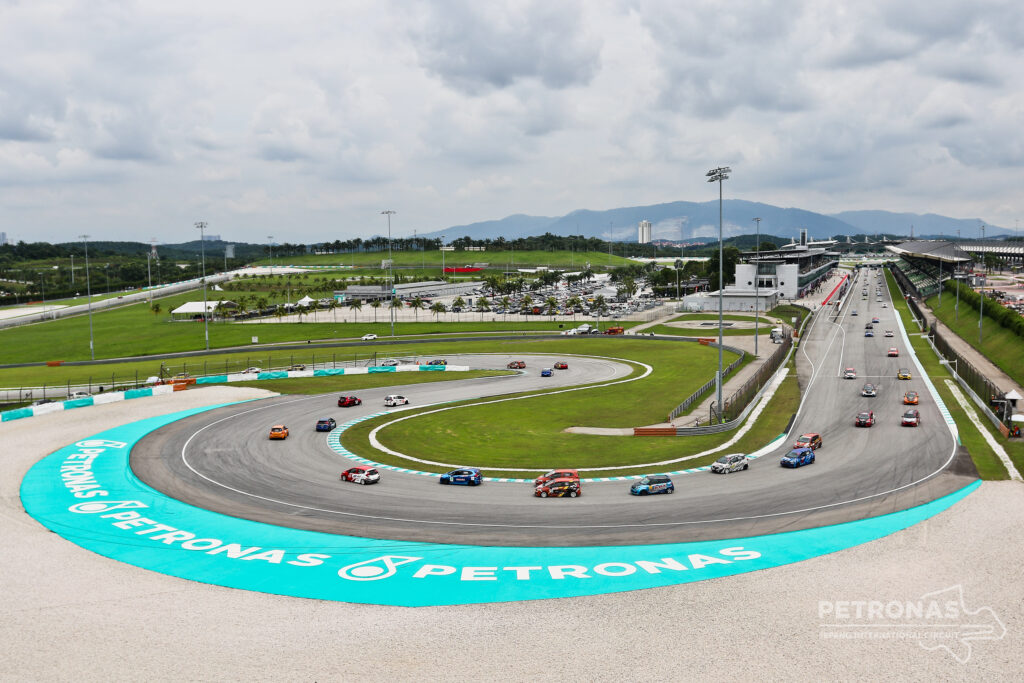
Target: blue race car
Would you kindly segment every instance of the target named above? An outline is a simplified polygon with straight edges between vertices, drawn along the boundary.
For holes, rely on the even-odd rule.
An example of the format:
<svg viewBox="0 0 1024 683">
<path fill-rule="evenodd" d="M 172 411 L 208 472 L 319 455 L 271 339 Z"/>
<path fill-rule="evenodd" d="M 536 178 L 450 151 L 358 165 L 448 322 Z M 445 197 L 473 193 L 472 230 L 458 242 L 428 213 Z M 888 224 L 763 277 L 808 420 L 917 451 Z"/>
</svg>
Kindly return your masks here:
<svg viewBox="0 0 1024 683">
<path fill-rule="evenodd" d="M 804 465 L 813 464 L 815 460 L 815 455 L 813 449 L 804 447 L 806 448 L 797 448 L 792 450 L 781 458 L 780 465 L 784 467 L 796 468 Z"/>
<path fill-rule="evenodd" d="M 445 485 L 450 485 L 455 484 L 471 486 L 477 486 L 481 484 L 483 479 L 480 469 L 476 468 L 462 468 L 440 475 L 440 484 Z"/>
<path fill-rule="evenodd" d="M 549 377 L 553 376 L 553 370 L 550 368 L 543 368 L 541 372 L 541 377 Z"/>
<path fill-rule="evenodd" d="M 666 475 L 649 475 L 644 477 L 629 488 L 632 495 L 669 494 L 674 493 L 674 485 L 670 478 Z"/>
<path fill-rule="evenodd" d="M 320 432 L 323 431 L 329 432 L 336 428 L 337 424 L 334 418 L 322 418 L 317 421 L 316 426 L 316 431 Z"/>
</svg>

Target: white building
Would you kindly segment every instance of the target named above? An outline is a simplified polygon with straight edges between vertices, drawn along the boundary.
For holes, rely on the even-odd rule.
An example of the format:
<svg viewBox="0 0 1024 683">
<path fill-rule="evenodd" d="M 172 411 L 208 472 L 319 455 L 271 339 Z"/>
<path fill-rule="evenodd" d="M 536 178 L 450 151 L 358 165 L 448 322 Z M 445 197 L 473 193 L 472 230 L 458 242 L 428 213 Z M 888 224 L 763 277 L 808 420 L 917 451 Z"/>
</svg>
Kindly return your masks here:
<svg viewBox="0 0 1024 683">
<path fill-rule="evenodd" d="M 638 243 L 643 244 L 650 243 L 652 238 L 651 233 L 652 226 L 651 221 L 643 220 L 639 222 L 638 231 Z"/>
</svg>

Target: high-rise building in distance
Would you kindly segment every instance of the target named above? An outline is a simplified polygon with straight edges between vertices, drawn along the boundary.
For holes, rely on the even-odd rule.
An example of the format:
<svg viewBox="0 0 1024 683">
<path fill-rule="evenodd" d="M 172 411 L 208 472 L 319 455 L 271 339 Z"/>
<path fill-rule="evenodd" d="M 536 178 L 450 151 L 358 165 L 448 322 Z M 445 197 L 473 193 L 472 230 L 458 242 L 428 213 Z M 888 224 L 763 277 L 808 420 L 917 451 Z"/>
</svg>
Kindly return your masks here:
<svg viewBox="0 0 1024 683">
<path fill-rule="evenodd" d="M 652 226 L 651 221 L 643 220 L 639 222 L 638 231 L 638 243 L 642 244 L 651 243 L 651 232 Z"/>
</svg>

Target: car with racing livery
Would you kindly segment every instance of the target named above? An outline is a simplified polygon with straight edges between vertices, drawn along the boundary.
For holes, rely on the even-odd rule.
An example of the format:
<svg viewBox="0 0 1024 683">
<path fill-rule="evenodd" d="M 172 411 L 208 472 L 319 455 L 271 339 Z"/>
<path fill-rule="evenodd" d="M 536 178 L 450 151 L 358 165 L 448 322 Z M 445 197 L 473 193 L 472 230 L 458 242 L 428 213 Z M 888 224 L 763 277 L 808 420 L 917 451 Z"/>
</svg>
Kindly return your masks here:
<svg viewBox="0 0 1024 683">
<path fill-rule="evenodd" d="M 342 396 L 338 398 L 337 403 L 338 407 L 349 407 L 358 406 L 362 404 L 361 399 L 355 396 Z"/>
<path fill-rule="evenodd" d="M 843 375 L 844 379 L 855 379 L 857 377 L 855 368 L 849 367 L 845 369 Z"/>
<path fill-rule="evenodd" d="M 793 448 L 796 449 L 805 448 L 809 448 L 813 450 L 820 448 L 823 444 L 820 434 L 816 433 L 804 433 L 796 441 Z"/>
<path fill-rule="evenodd" d="M 287 427 L 283 425 L 276 425 L 271 427 L 269 434 L 269 439 L 274 440 L 285 440 L 289 435 L 289 431 Z"/>
<path fill-rule="evenodd" d="M 287 371 L 291 372 L 294 371 L 304 371 L 308 368 L 305 364 L 298 363 L 300 364 L 293 364 L 287 367 Z"/>
<path fill-rule="evenodd" d="M 512 361 L 507 364 L 507 369 L 525 369 L 527 364 L 523 361 Z"/>
<path fill-rule="evenodd" d="M 674 493 L 674 484 L 667 475 L 661 474 L 659 475 L 648 475 L 644 477 L 630 486 L 630 494 L 639 496 L 657 494 L 670 494 Z"/>
<path fill-rule="evenodd" d="M 363 485 L 379 483 L 380 479 L 380 474 L 376 468 L 370 465 L 357 465 L 341 473 L 340 478 L 341 481 L 349 482 Z"/>
<path fill-rule="evenodd" d="M 874 333 L 872 329 L 866 329 L 864 333 L 864 337 L 874 337 Z"/>
<path fill-rule="evenodd" d="M 877 388 L 871 383 L 866 383 L 862 389 L 861 395 L 864 397 L 877 397 Z"/>
<path fill-rule="evenodd" d="M 855 419 L 855 427 L 869 427 L 873 426 L 875 419 L 873 411 L 863 411 L 858 413 Z"/>
<path fill-rule="evenodd" d="M 581 484 L 579 479 L 555 479 L 544 483 L 535 487 L 535 497 L 547 498 L 550 497 L 567 497 L 574 498 L 581 495 Z"/>
<path fill-rule="evenodd" d="M 563 370 L 568 369 L 568 364 L 564 361 L 560 361 L 555 363 L 553 367 L 554 369 Z"/>
<path fill-rule="evenodd" d="M 579 479 L 579 475 L 578 470 L 572 469 L 554 469 L 534 479 L 534 486 L 538 486 L 546 482 L 558 479 Z"/>
<path fill-rule="evenodd" d="M 894 337 L 894 332 L 891 330 L 885 330 L 884 335 L 885 337 L 889 338 Z"/>
<path fill-rule="evenodd" d="M 889 357 L 897 357 L 899 356 L 899 352 L 897 347 L 890 347 L 887 353 L 888 358 Z"/>
<path fill-rule="evenodd" d="M 809 448 L 797 448 L 790 451 L 779 460 L 782 467 L 795 468 L 815 463 L 815 454 L 813 450 Z"/>
<path fill-rule="evenodd" d="M 725 474 L 737 471 L 746 470 L 749 468 L 749 459 L 745 454 L 739 453 L 735 453 L 722 456 L 711 465 L 710 472 L 718 474 L 720 473 Z"/>
<path fill-rule="evenodd" d="M 903 401 L 903 405 L 919 405 L 919 394 L 915 391 L 908 391 L 904 394 Z"/>
<path fill-rule="evenodd" d="M 540 376 L 543 377 L 551 377 L 553 376 L 553 372 L 552 368 L 543 368 L 541 371 Z"/>
<path fill-rule="evenodd" d="M 319 418 L 314 429 L 318 432 L 329 432 L 335 429 L 337 426 L 336 419 L 328 417 L 326 418 Z"/>
<path fill-rule="evenodd" d="M 902 380 L 909 380 L 913 378 L 909 369 L 903 368 L 899 368 L 897 375 L 897 379 Z"/>
<path fill-rule="evenodd" d="M 392 407 L 409 404 L 409 399 L 401 395 L 389 395 L 385 397 L 384 402 L 385 407 Z"/>
<path fill-rule="evenodd" d="M 906 411 L 905 411 L 901 419 L 901 426 L 910 426 L 917 427 L 920 423 L 920 412 L 916 409 L 911 409 Z"/>
<path fill-rule="evenodd" d="M 877 317 L 873 317 L 872 319 L 872 323 L 877 324 L 880 322 L 879 318 Z"/>
<path fill-rule="evenodd" d="M 457 469 L 441 475 L 438 482 L 442 485 L 456 485 L 477 486 L 481 484 L 483 480 L 482 474 L 479 468 L 470 467 Z"/>
<path fill-rule="evenodd" d="M 446 366 L 448 362 L 444 359 L 433 359 L 426 363 L 426 365 L 431 366 Z"/>
</svg>

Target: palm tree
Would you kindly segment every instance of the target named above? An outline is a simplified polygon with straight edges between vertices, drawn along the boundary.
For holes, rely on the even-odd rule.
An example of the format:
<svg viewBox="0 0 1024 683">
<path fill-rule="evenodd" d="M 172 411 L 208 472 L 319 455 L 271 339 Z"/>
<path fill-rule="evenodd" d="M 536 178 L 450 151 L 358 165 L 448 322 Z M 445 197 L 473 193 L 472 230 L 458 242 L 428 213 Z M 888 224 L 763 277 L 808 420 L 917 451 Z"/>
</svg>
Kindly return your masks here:
<svg viewBox="0 0 1024 683">
<path fill-rule="evenodd" d="M 338 305 L 338 301 L 332 297 L 329 304 L 328 308 L 332 313 L 333 320 L 336 324 L 337 321 L 336 316 L 336 309 Z"/>
<path fill-rule="evenodd" d="M 465 300 L 459 295 L 453 302 L 452 307 L 460 309 L 466 305 Z M 457 322 L 459 319 L 460 313 L 457 311 Z"/>
<path fill-rule="evenodd" d="M 223 317 L 226 310 L 223 300 L 218 300 L 214 307 L 212 311 L 215 317 L 220 317 L 223 321 Z"/>
<path fill-rule="evenodd" d="M 380 309 L 383 303 L 379 299 L 375 299 L 369 304 L 374 310 L 374 322 L 376 325 L 377 319 L 377 315 L 378 309 Z"/>
<path fill-rule="evenodd" d="M 357 298 L 354 298 L 349 301 L 347 305 L 349 309 L 353 312 L 354 318 L 357 322 L 358 316 L 358 312 L 362 309 L 362 304 L 361 300 Z"/>
<path fill-rule="evenodd" d="M 425 303 L 421 297 L 418 295 L 414 297 L 410 303 L 410 307 L 414 310 L 414 314 L 417 322 L 418 322 L 418 310 L 422 310 L 425 306 Z"/>
<path fill-rule="evenodd" d="M 501 301 L 501 305 L 504 311 L 504 319 L 507 323 L 507 316 L 508 310 L 511 305 L 511 301 L 510 297 L 506 295 L 502 297 Z"/>
<path fill-rule="evenodd" d="M 549 315 L 553 318 L 558 308 L 558 300 L 553 296 L 549 296 L 545 301 L 545 305 L 547 309 Z"/>
<path fill-rule="evenodd" d="M 483 321 L 484 313 L 491 310 L 490 303 L 486 296 L 482 296 L 478 300 L 477 306 L 481 313 L 481 321 Z"/>
<path fill-rule="evenodd" d="M 525 294 L 521 301 L 522 310 L 527 310 L 531 308 L 533 299 L 529 294 Z"/>
<path fill-rule="evenodd" d="M 574 295 L 567 300 L 567 305 L 572 311 L 573 316 L 573 320 L 575 323 L 576 308 L 582 306 L 582 302 L 579 296 Z"/>
<path fill-rule="evenodd" d="M 435 314 L 435 320 L 438 320 L 439 314 L 446 311 L 446 308 L 444 304 L 440 302 L 436 302 L 430 306 L 429 310 Z"/>
<path fill-rule="evenodd" d="M 394 310 L 394 314 L 396 321 L 398 317 L 398 311 L 402 309 L 403 305 L 402 299 L 392 297 L 389 305 L 390 309 Z"/>
<path fill-rule="evenodd" d="M 278 305 L 274 312 L 275 317 L 277 318 L 277 322 L 280 323 L 285 311 L 282 305 Z"/>
<path fill-rule="evenodd" d="M 161 304 L 158 302 L 153 302 L 150 307 L 150 311 L 151 310 L 155 316 L 159 315 L 161 308 Z"/>
</svg>

